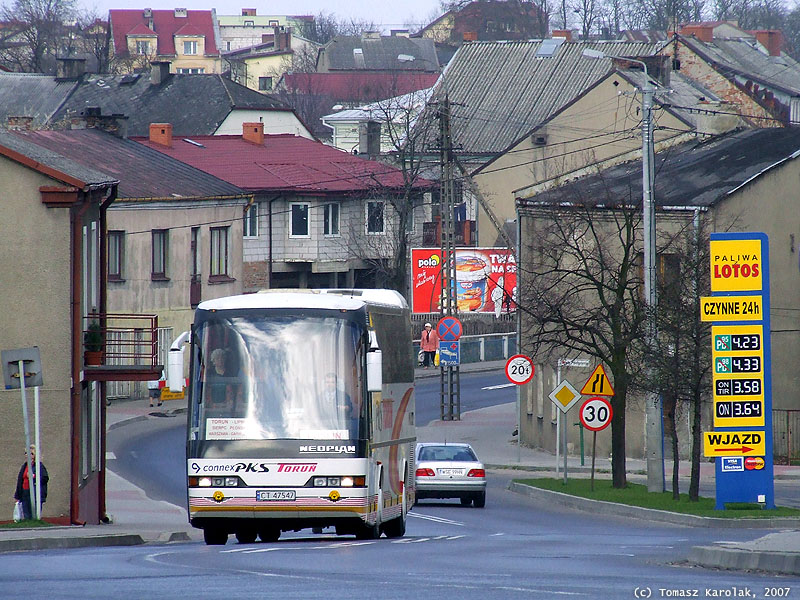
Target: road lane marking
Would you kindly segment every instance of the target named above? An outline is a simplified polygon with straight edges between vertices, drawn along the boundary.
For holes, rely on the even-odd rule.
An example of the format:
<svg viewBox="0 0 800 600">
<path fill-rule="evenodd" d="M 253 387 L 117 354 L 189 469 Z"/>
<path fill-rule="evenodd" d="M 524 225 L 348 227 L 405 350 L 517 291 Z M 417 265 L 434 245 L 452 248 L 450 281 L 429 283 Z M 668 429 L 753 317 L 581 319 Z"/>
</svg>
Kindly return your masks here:
<svg viewBox="0 0 800 600">
<path fill-rule="evenodd" d="M 439 517 L 417 513 L 408 513 L 408 516 L 421 519 L 428 520 L 439 523 L 460 526 L 464 526 L 465 523 L 455 521 Z"/>
<path fill-rule="evenodd" d="M 492 386 L 482 387 L 481 390 L 494 390 L 506 388 L 515 386 L 517 384 L 511 383 L 507 383 L 505 384 L 501 384 Z"/>
</svg>

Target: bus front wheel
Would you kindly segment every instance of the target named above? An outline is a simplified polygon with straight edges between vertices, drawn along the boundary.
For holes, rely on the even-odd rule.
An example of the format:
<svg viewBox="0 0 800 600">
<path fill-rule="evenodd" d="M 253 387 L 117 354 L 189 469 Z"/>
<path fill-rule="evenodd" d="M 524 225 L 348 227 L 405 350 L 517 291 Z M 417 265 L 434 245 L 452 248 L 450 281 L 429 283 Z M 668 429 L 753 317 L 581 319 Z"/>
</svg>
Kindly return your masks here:
<svg viewBox="0 0 800 600">
<path fill-rule="evenodd" d="M 203 533 L 206 545 L 226 545 L 228 538 L 228 533 L 222 529 L 212 528 L 204 528 Z"/>
<path fill-rule="evenodd" d="M 404 514 L 385 523 L 383 527 L 384 532 L 388 538 L 397 538 L 405 536 L 406 526 L 406 520 Z"/>
</svg>

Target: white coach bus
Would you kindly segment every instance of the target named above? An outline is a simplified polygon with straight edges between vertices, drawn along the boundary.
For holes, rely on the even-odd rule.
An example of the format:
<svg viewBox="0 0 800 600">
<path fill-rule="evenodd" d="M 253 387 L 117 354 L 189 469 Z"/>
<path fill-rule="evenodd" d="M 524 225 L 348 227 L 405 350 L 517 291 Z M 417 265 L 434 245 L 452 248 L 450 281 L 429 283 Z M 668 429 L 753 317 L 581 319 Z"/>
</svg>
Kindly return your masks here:
<svg viewBox="0 0 800 600">
<path fill-rule="evenodd" d="M 190 524 L 203 530 L 206 544 L 225 544 L 231 532 L 242 543 L 277 540 L 282 532 L 334 526 L 337 534 L 353 534 L 362 539 L 404 536 L 407 512 L 414 502 L 415 408 L 413 358 L 409 307 L 399 293 L 387 290 L 274 290 L 201 302 L 197 309 L 192 330 L 177 338 L 170 352 L 170 389 L 180 389 L 183 375 L 183 344 L 190 339 L 187 448 L 188 506 Z"/>
</svg>

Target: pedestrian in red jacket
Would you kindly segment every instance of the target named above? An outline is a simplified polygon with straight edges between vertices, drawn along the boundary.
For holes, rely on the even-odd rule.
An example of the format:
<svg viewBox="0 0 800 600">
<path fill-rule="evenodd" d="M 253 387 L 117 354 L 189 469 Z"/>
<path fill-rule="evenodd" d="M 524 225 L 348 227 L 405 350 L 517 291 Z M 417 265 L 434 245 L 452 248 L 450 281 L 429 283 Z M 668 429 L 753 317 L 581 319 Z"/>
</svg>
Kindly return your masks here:
<svg viewBox="0 0 800 600">
<path fill-rule="evenodd" d="M 439 337 L 436 331 L 433 330 L 431 323 L 426 323 L 421 334 L 420 345 L 420 349 L 424 352 L 423 363 L 423 368 L 427 369 L 430 366 L 435 366 L 435 355 L 438 349 L 439 343 Z"/>
</svg>

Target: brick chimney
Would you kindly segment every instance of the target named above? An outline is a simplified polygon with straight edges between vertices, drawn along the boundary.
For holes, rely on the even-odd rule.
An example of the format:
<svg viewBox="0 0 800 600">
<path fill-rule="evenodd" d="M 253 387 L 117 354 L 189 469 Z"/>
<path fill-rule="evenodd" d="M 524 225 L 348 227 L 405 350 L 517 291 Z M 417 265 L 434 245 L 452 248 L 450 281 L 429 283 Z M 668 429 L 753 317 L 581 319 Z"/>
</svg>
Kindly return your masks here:
<svg viewBox="0 0 800 600">
<path fill-rule="evenodd" d="M 684 36 L 693 36 L 700 41 L 707 43 L 711 43 L 713 40 L 713 26 L 705 24 L 695 24 L 691 25 L 686 25 L 682 27 L 679 33 Z"/>
<path fill-rule="evenodd" d="M 7 116 L 7 128 L 12 131 L 30 131 L 32 128 L 34 118 L 29 116 Z"/>
<path fill-rule="evenodd" d="M 243 140 L 260 146 L 264 144 L 264 125 L 260 122 L 252 122 L 248 123 L 243 123 Z"/>
<path fill-rule="evenodd" d="M 783 38 L 781 30 L 758 30 L 753 32 L 756 36 L 757 41 L 766 48 L 770 56 L 780 56 L 783 44 Z"/>
<path fill-rule="evenodd" d="M 151 85 L 159 85 L 164 82 L 169 77 L 170 69 L 170 61 L 151 61 Z"/>
<path fill-rule="evenodd" d="M 275 26 L 273 28 L 274 32 L 273 37 L 273 51 L 281 51 L 290 49 L 291 45 L 291 27 Z"/>
<path fill-rule="evenodd" d="M 469 32 L 463 32 L 462 37 L 464 42 L 476 41 L 478 40 L 478 36 L 477 32 L 471 31 Z"/>
<path fill-rule="evenodd" d="M 84 58 L 72 57 L 56 58 L 57 66 L 57 79 L 79 79 L 86 71 L 86 59 Z"/>
<path fill-rule="evenodd" d="M 256 16 L 257 14 L 257 9 L 255 8 L 242 8 L 241 11 L 241 16 Z"/>
<path fill-rule="evenodd" d="M 552 38 L 565 38 L 567 42 L 572 41 L 572 30 L 552 30 Z"/>
<path fill-rule="evenodd" d="M 151 123 L 149 127 L 149 141 L 152 143 L 167 147 L 172 147 L 172 125 L 169 123 Z"/>
</svg>

